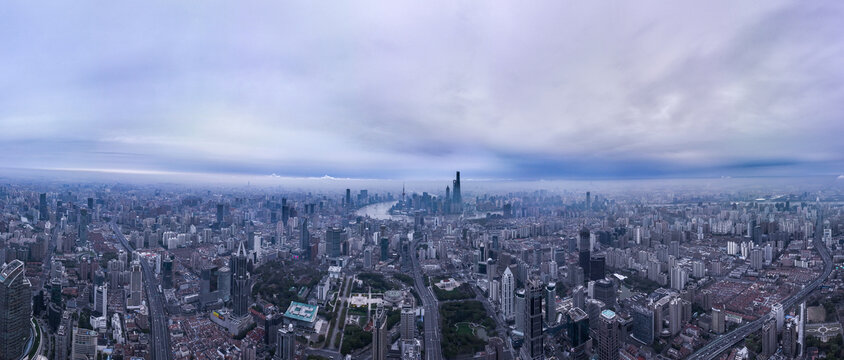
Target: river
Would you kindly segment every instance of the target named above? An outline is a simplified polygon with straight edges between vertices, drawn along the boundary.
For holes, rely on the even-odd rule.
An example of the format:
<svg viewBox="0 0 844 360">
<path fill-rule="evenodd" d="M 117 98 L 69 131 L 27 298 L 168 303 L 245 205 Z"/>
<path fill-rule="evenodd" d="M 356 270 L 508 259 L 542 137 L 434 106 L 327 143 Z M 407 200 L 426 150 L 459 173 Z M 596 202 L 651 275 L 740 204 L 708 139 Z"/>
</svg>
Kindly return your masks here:
<svg viewBox="0 0 844 360">
<path fill-rule="evenodd" d="M 387 201 L 389 202 L 384 202 L 368 205 L 357 210 L 355 215 L 360 216 L 367 217 L 378 220 L 410 221 L 408 217 L 404 215 L 391 215 L 389 211 L 398 201 Z"/>
</svg>

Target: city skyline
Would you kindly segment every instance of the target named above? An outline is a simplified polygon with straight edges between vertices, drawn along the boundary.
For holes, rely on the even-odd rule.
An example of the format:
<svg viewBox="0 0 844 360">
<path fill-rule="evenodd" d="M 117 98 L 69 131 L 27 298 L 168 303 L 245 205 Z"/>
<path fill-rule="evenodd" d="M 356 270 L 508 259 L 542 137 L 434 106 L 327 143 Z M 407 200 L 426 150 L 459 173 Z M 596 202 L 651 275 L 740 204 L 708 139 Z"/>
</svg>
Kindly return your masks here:
<svg viewBox="0 0 844 360">
<path fill-rule="evenodd" d="M 5 169 L 88 171 L 106 178 L 114 174 L 190 174 L 383 179 L 444 178 L 455 168 L 481 179 L 607 179 L 696 177 L 838 175 L 844 173 L 844 147 L 837 137 L 844 129 L 840 104 L 844 102 L 844 71 L 838 61 L 844 54 L 842 3 L 827 1 L 808 4 L 795 2 L 676 4 L 657 3 L 588 5 L 547 2 L 518 6 L 505 3 L 325 4 L 174 4 L 159 1 L 120 5 L 84 2 L 36 8 L 13 2 L 0 15 L 1 77 L 7 85 L 0 98 L 0 159 Z"/>
</svg>

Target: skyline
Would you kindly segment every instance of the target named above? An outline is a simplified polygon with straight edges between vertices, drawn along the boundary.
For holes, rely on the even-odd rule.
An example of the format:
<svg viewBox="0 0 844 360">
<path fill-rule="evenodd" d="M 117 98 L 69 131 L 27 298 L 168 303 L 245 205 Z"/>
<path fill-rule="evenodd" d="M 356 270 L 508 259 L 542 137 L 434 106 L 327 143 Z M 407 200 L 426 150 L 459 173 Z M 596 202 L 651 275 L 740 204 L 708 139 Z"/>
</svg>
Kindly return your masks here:
<svg viewBox="0 0 844 360">
<path fill-rule="evenodd" d="M 470 3 L 320 4 L 181 4 L 150 2 L 120 5 L 82 2 L 34 8 L 21 2 L 9 3 L 0 18 L 0 77 L 7 86 L 0 91 L 0 158 L 3 168 L 31 170 L 106 170 L 105 174 L 177 173 L 381 179 L 446 178 L 457 168 L 472 178 L 513 180 L 838 175 L 844 173 L 844 146 L 837 137 L 844 129 L 840 104 L 844 102 L 844 38 L 840 37 L 844 4 L 826 1 L 809 4 L 795 2 L 678 4 L 647 3 L 594 5 L 488 3 L 481 7 Z"/>
</svg>

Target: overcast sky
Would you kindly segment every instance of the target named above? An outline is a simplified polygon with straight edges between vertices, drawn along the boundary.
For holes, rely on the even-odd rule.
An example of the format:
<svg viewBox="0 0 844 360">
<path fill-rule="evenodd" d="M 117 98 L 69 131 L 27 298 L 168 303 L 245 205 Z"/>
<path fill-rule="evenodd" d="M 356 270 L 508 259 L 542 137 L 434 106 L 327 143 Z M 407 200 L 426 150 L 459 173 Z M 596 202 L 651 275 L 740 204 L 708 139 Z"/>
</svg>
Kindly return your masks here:
<svg viewBox="0 0 844 360">
<path fill-rule="evenodd" d="M 386 178 L 439 178 L 461 169 L 467 178 L 602 178 L 844 174 L 844 3 L 840 1 L 712 1 L 686 2 L 446 1 L 283 1 L 144 1 L 69 1 L 35 5 L 28 1 L 6 1 L 0 8 L 0 167 L 33 169 L 85 169 Z"/>
</svg>

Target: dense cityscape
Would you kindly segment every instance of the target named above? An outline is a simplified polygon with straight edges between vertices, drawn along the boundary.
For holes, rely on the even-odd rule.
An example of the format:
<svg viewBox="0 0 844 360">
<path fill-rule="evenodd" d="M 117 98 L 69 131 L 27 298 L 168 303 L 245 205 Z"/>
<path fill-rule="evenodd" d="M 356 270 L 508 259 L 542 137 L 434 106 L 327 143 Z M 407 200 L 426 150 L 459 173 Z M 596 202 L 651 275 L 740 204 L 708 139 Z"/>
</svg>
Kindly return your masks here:
<svg viewBox="0 0 844 360">
<path fill-rule="evenodd" d="M 439 191 L 347 189 L 343 191 L 293 192 L 257 187 L 200 188 L 120 184 L 7 183 L 0 187 L 0 306 L 1 358 L 96 359 L 602 359 L 744 359 L 841 358 L 843 307 L 840 269 L 844 253 L 844 179 L 832 179 L 825 187 L 785 193 L 752 189 L 684 191 L 669 186 L 638 191 L 588 191 L 548 190 L 480 192 L 458 174 Z"/>
</svg>

